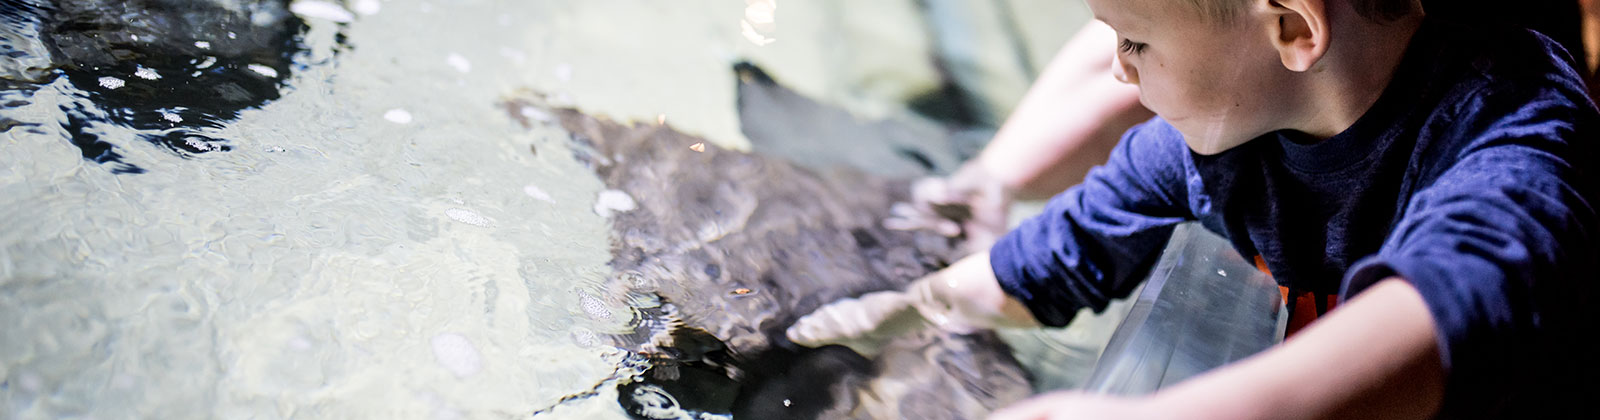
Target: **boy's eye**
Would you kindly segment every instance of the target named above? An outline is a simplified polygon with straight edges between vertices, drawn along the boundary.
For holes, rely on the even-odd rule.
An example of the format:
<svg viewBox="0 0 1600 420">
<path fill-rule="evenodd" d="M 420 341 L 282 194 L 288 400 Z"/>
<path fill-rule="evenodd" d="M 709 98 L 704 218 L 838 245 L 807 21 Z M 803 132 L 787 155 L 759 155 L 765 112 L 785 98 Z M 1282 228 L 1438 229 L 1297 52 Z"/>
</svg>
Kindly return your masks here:
<svg viewBox="0 0 1600 420">
<path fill-rule="evenodd" d="M 1149 44 L 1133 42 L 1127 39 L 1121 39 L 1118 44 L 1118 51 L 1125 54 L 1132 54 L 1137 55 L 1143 53 Z"/>
</svg>

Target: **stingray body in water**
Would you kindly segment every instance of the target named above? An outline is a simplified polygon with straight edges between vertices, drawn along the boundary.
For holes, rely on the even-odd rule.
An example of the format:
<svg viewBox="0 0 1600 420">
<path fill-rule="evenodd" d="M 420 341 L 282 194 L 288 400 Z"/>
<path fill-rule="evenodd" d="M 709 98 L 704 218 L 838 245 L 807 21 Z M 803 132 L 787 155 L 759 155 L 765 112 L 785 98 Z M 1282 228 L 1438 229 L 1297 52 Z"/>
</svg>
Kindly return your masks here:
<svg viewBox="0 0 1600 420">
<path fill-rule="evenodd" d="M 631 210 L 612 214 L 612 270 L 607 299 L 628 303 L 635 309 L 633 332 L 612 336 L 615 346 L 634 352 L 647 362 L 637 377 L 618 381 L 619 402 L 635 418 L 658 419 L 731 415 L 735 418 L 976 418 L 1030 393 L 1028 377 L 993 333 L 959 335 L 929 331 L 892 342 L 872 361 L 843 347 L 803 348 L 786 341 L 782 332 L 795 320 L 828 302 L 874 291 L 898 288 L 958 258 L 956 242 L 933 234 L 892 231 L 880 226 L 892 203 L 906 199 L 906 181 L 890 181 L 847 168 L 819 170 L 762 155 L 722 149 L 658 123 L 619 124 L 566 109 L 547 109 L 535 98 L 507 102 L 511 114 L 523 122 L 528 106 L 549 114 L 571 134 L 579 157 L 593 167 L 609 189 L 628 195 L 636 204 Z"/>
</svg>

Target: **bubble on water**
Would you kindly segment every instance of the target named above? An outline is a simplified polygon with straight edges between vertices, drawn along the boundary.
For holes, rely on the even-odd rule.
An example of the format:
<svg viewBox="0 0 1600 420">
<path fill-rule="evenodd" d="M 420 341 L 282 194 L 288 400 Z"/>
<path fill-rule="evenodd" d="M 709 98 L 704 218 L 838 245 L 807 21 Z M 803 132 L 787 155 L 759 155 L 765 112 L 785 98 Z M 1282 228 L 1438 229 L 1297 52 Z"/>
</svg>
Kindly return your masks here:
<svg viewBox="0 0 1600 420">
<path fill-rule="evenodd" d="M 448 217 L 455 221 L 481 227 L 487 227 L 491 224 L 490 220 L 470 210 L 458 208 L 452 208 L 445 211 Z"/>
<path fill-rule="evenodd" d="M 293 2 L 290 6 L 290 11 L 302 17 L 307 17 L 323 19 L 339 23 L 347 23 L 353 21 L 354 17 L 349 11 L 338 5 L 324 1 L 312 0 L 300 0 Z"/>
<path fill-rule="evenodd" d="M 527 58 L 526 54 L 520 50 L 515 49 L 508 47 L 500 47 L 498 51 L 500 55 L 515 64 L 521 64 L 525 62 Z"/>
<path fill-rule="evenodd" d="M 552 197 L 536 186 L 529 184 L 524 187 L 523 191 L 529 196 L 538 200 L 553 203 Z"/>
<path fill-rule="evenodd" d="M 1217 272 L 1217 275 L 1226 277 L 1227 275 L 1226 271 L 1221 269 L 1220 268 Z"/>
<path fill-rule="evenodd" d="M 211 48 L 211 44 L 209 42 L 205 41 L 196 41 L 193 45 L 198 48 L 203 49 L 209 49 Z"/>
<path fill-rule="evenodd" d="M 269 78 L 277 78 L 278 74 L 276 70 L 269 66 L 258 64 L 249 64 L 246 68 L 256 73 Z"/>
<path fill-rule="evenodd" d="M 436 336 L 431 340 L 432 348 L 437 361 L 443 367 L 459 377 L 465 377 L 478 373 L 482 368 L 482 358 L 478 351 L 466 337 L 455 333 L 444 333 Z"/>
<path fill-rule="evenodd" d="M 156 80 L 162 78 L 156 70 L 142 66 L 138 66 L 134 74 L 137 77 L 148 80 Z"/>
<path fill-rule="evenodd" d="M 300 336 L 295 336 L 288 341 L 288 346 L 293 349 L 302 351 L 312 349 L 312 343 L 304 337 Z"/>
<path fill-rule="evenodd" d="M 594 212 L 603 217 L 610 217 L 616 213 L 627 212 L 636 209 L 636 202 L 625 192 L 617 190 L 605 190 L 600 192 L 594 207 Z"/>
<path fill-rule="evenodd" d="M 383 118 L 391 122 L 399 124 L 409 124 L 412 120 L 412 115 L 407 111 L 403 109 L 390 109 L 383 114 Z"/>
<path fill-rule="evenodd" d="M 125 81 L 115 77 L 105 76 L 98 79 L 99 85 L 107 89 L 117 89 L 125 86 Z"/>
<path fill-rule="evenodd" d="M 555 117 L 548 112 L 532 106 L 521 106 L 519 109 L 519 114 L 525 118 L 526 118 L 544 123 L 551 123 L 555 121 Z"/>
<path fill-rule="evenodd" d="M 174 123 L 179 123 L 183 122 L 183 118 L 178 114 L 174 112 L 166 110 L 159 110 L 158 112 L 164 120 Z"/>
<path fill-rule="evenodd" d="M 580 292 L 580 307 L 587 315 L 593 319 L 603 321 L 610 321 L 614 318 L 611 312 L 601 300 L 589 294 Z"/>
<path fill-rule="evenodd" d="M 574 343 L 581 347 L 587 348 L 597 346 L 601 344 L 601 341 L 598 335 L 593 331 L 589 329 L 581 327 L 574 327 L 571 332 Z"/>
<path fill-rule="evenodd" d="M 555 67 L 554 74 L 557 79 L 562 82 L 567 82 L 571 80 L 573 73 L 573 69 L 571 65 L 566 63 L 561 63 Z"/>
<path fill-rule="evenodd" d="M 381 9 L 381 4 L 379 0 L 356 0 L 351 7 L 356 13 L 369 16 L 377 14 Z"/>
<path fill-rule="evenodd" d="M 446 58 L 446 63 L 456 70 L 462 73 L 467 73 L 471 71 L 471 63 L 464 57 L 455 53 L 450 53 Z"/>
<path fill-rule="evenodd" d="M 184 142 L 191 150 L 203 153 L 206 152 L 220 151 L 225 150 L 223 146 L 219 144 L 213 144 L 195 136 L 185 136 L 183 139 Z"/>
</svg>

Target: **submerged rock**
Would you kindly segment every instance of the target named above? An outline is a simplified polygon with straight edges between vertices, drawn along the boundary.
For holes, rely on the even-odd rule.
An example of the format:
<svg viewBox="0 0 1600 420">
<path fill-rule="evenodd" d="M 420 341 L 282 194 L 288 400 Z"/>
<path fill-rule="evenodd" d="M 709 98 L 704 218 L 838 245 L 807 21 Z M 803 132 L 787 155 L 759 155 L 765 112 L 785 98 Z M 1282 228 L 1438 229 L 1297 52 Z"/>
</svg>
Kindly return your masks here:
<svg viewBox="0 0 1600 420">
<path fill-rule="evenodd" d="M 880 226 L 892 203 L 906 199 L 905 181 L 889 181 L 849 168 L 812 169 L 756 154 L 726 150 L 662 125 L 643 123 L 628 125 L 591 117 L 570 109 L 550 109 L 575 142 L 578 157 L 592 166 L 610 189 L 625 193 L 637 203 L 633 211 L 612 213 L 612 275 L 606 299 L 633 305 L 633 333 L 613 336 L 614 344 L 649 359 L 648 368 L 636 379 L 619 383 L 619 402 L 636 418 L 675 418 L 729 415 L 739 418 L 898 418 L 936 412 L 950 418 L 975 418 L 1031 392 L 1026 375 L 994 334 L 953 335 L 932 331 L 894 341 L 873 361 L 842 347 L 802 348 L 786 341 L 783 332 L 794 320 L 828 302 L 877 290 L 895 289 L 958 258 L 953 240 L 931 234 L 890 231 Z M 544 107 L 533 98 L 513 101 L 505 106 L 515 119 L 525 107 Z"/>
</svg>

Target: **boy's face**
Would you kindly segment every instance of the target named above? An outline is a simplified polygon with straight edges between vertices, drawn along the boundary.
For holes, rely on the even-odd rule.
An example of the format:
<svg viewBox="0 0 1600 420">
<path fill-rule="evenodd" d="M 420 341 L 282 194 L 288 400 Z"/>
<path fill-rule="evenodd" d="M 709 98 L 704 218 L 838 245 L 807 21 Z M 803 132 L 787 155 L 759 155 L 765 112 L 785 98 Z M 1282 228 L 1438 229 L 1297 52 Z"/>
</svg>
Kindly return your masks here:
<svg viewBox="0 0 1600 420">
<path fill-rule="evenodd" d="M 1191 6 L 1176 0 L 1086 0 L 1096 17 L 1114 28 L 1120 38 L 1115 66 L 1120 80 L 1139 86 L 1141 102 L 1179 130 L 1190 148 L 1199 154 L 1214 154 L 1236 146 L 1281 126 L 1288 115 L 1283 108 L 1294 101 L 1292 90 L 1280 88 L 1289 74 L 1269 40 L 1266 28 L 1256 24 L 1249 10 L 1244 10 L 1229 24 L 1210 22 Z"/>
</svg>

